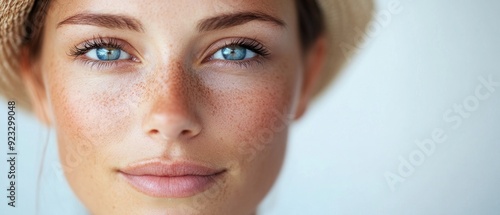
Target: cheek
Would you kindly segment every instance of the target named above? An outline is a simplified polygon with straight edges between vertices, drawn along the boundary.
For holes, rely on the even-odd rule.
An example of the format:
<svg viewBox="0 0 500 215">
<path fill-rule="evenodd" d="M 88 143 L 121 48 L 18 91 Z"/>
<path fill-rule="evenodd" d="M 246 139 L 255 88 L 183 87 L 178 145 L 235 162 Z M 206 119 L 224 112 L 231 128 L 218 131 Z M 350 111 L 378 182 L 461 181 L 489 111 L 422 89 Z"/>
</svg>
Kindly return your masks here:
<svg viewBox="0 0 500 215">
<path fill-rule="evenodd" d="M 268 151 L 278 145 L 285 144 L 287 131 L 297 105 L 299 84 L 301 79 L 293 70 L 287 70 L 284 67 L 282 73 L 274 72 L 275 75 L 267 75 L 258 81 L 243 81 L 225 80 L 220 82 L 229 83 L 237 83 L 232 85 L 220 84 L 213 86 L 213 91 L 207 99 L 211 99 L 207 103 L 211 104 L 210 112 L 212 121 L 212 127 L 217 129 L 223 138 L 229 140 L 225 146 L 224 150 L 239 160 L 250 161 L 257 156 L 264 155 L 262 152 Z"/>
<path fill-rule="evenodd" d="M 55 73 L 49 80 L 49 92 L 58 138 L 58 142 L 61 155 L 61 160 L 66 166 L 73 167 L 83 164 L 85 160 L 90 159 L 96 161 L 98 156 L 105 157 L 114 155 L 105 152 L 106 147 L 114 143 L 121 143 L 133 124 L 130 103 L 137 98 L 140 91 L 123 91 L 134 87 L 138 88 L 139 83 L 131 83 L 116 81 L 113 82 L 105 80 L 90 80 L 80 77 L 75 77 L 71 75 L 57 75 L 66 72 L 79 72 L 77 71 L 66 71 L 55 68 Z"/>
<path fill-rule="evenodd" d="M 249 92 L 242 92 L 234 91 L 229 95 L 221 96 L 221 98 L 228 97 L 230 102 L 226 103 L 224 108 L 221 108 L 226 112 L 228 123 L 227 124 L 232 126 L 231 130 L 235 131 L 236 137 L 239 140 L 250 144 L 255 141 L 251 141 L 270 128 L 278 115 L 285 116 L 289 114 L 290 110 L 290 105 L 289 103 L 290 97 L 284 88 L 272 86 L 252 90 Z M 260 141 L 263 142 L 270 142 L 268 141 Z"/>
</svg>

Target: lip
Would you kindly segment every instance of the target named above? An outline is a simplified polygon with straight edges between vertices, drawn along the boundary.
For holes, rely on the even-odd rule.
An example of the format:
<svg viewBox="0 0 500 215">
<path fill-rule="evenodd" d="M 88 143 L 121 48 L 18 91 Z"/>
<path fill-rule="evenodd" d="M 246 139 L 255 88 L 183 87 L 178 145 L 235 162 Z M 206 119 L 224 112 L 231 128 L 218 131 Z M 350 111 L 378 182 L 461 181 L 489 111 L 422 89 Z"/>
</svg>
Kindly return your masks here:
<svg viewBox="0 0 500 215">
<path fill-rule="evenodd" d="M 217 169 L 202 165 L 186 162 L 177 162 L 171 163 L 159 161 L 153 161 L 151 162 L 144 162 L 130 165 L 118 171 L 133 188 L 142 193 L 153 197 L 168 198 L 180 198 L 189 197 L 205 191 L 211 187 L 216 183 L 217 179 L 221 177 L 226 170 L 224 169 Z"/>
</svg>

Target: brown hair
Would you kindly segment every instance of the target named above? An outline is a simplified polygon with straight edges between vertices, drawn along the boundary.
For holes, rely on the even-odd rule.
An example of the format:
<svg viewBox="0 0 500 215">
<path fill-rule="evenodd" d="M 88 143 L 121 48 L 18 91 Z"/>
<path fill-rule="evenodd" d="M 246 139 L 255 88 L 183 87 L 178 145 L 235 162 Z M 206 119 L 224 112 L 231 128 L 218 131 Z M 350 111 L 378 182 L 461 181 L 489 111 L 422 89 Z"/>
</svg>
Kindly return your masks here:
<svg viewBox="0 0 500 215">
<path fill-rule="evenodd" d="M 46 15 L 48 11 L 49 5 L 51 1 L 49 0 L 35 0 L 34 4 L 29 14 L 25 24 L 26 33 L 24 38 L 24 42 L 29 50 L 30 55 L 31 59 L 36 59 L 40 53 L 41 45 L 43 38 L 43 23 L 44 25 Z"/>
<path fill-rule="evenodd" d="M 303 50 L 308 50 L 309 48 L 319 36 L 325 32 L 325 22 L 323 12 L 320 7 L 316 0 L 295 0 L 296 8 L 298 16 L 299 22 L 299 27 L 300 33 L 299 33 L 301 44 Z"/>
<path fill-rule="evenodd" d="M 313 43 L 325 30 L 325 23 L 323 13 L 317 1 L 315 0 L 295 0 L 295 3 L 298 16 L 299 28 L 299 34 L 302 50 L 306 51 Z M 25 43 L 29 49 L 31 59 L 36 59 L 40 53 L 41 47 L 43 25 L 51 0 L 36 0 L 25 24 L 27 36 L 24 39 Z"/>
</svg>

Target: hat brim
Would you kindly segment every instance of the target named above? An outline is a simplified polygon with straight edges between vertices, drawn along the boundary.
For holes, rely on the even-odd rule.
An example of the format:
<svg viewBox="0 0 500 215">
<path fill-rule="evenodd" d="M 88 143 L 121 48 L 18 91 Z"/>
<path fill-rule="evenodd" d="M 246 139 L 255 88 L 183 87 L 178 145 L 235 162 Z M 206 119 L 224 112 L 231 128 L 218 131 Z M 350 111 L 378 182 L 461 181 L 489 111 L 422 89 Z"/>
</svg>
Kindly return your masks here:
<svg viewBox="0 0 500 215">
<path fill-rule="evenodd" d="M 313 93 L 313 97 L 318 97 L 332 82 L 346 64 L 353 56 L 365 36 L 365 31 L 373 16 L 374 4 L 373 0 L 318 0 L 321 5 L 325 18 L 327 31 L 326 32 L 329 43 L 327 61 L 324 70 Z"/>
</svg>

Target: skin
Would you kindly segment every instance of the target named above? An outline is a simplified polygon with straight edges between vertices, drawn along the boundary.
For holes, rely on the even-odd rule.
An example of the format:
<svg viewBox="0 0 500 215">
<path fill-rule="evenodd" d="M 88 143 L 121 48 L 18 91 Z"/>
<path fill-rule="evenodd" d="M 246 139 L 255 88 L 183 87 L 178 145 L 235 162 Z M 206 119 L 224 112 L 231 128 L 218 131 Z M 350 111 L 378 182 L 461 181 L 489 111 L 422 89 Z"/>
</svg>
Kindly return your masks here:
<svg viewBox="0 0 500 215">
<path fill-rule="evenodd" d="M 284 158 L 289 125 L 293 120 L 301 117 L 310 101 L 312 91 L 321 71 L 324 61 L 326 42 L 322 37 L 305 53 L 300 46 L 295 6 L 291 0 L 244 0 L 170 1 L 156 0 L 147 2 L 115 0 L 102 1 L 82 0 L 60 0 L 52 3 L 44 25 L 42 53 L 34 62 L 26 57 L 22 58 L 22 75 L 33 103 L 33 110 L 43 122 L 56 129 L 60 157 L 67 180 L 75 193 L 92 214 L 254 214 L 258 205 L 275 182 Z M 157 198 L 146 195 L 135 190 L 117 174 L 117 170 L 133 163 L 151 159 L 160 159 L 168 161 L 190 161 L 228 171 L 210 189 L 187 198 Z M 122 50 L 137 58 L 133 60 L 120 60 L 108 67 L 87 63 L 86 58 L 69 56 L 72 48 L 98 35 L 118 39 L 126 44 Z M 272 53 L 266 58 L 260 58 L 259 62 L 250 62 L 245 66 L 219 60 L 206 61 L 217 49 L 209 50 L 211 45 L 224 44 L 234 38 L 257 39 Z M 200 33 L 196 28 L 198 21 L 217 15 L 239 11 L 259 11 L 283 20 L 287 27 L 280 27 L 269 22 L 253 21 L 229 28 Z M 61 21 L 73 15 L 84 12 L 125 14 L 142 22 L 144 32 L 138 32 L 131 30 L 72 24 L 57 26 Z"/>
</svg>

